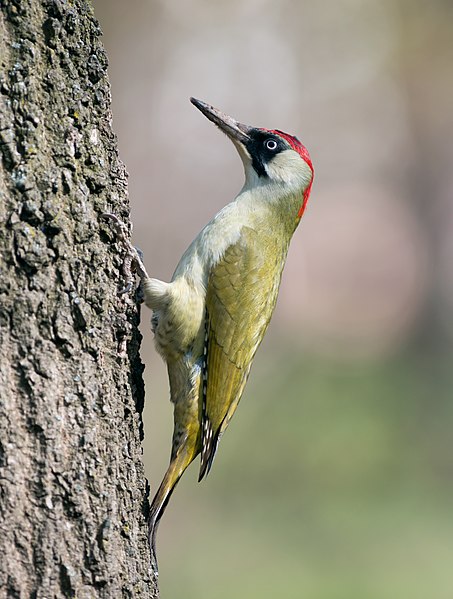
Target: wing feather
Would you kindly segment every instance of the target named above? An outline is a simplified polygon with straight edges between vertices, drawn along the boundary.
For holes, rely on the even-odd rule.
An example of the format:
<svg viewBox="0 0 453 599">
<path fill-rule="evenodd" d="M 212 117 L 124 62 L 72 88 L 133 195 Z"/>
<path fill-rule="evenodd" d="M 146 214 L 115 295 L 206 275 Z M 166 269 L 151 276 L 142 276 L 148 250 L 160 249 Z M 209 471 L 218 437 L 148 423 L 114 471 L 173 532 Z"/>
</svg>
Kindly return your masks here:
<svg viewBox="0 0 453 599">
<path fill-rule="evenodd" d="M 206 389 L 203 400 L 202 415 L 202 444 L 200 473 L 199 480 L 208 473 L 215 455 L 220 436 L 226 428 L 240 400 L 250 369 L 253 358 L 269 323 L 276 301 L 284 256 L 273 247 L 262 247 L 254 230 L 248 227 L 243 227 L 238 241 L 227 248 L 223 257 L 213 269 L 208 282 L 206 301 L 207 335 L 206 378 Z"/>
</svg>

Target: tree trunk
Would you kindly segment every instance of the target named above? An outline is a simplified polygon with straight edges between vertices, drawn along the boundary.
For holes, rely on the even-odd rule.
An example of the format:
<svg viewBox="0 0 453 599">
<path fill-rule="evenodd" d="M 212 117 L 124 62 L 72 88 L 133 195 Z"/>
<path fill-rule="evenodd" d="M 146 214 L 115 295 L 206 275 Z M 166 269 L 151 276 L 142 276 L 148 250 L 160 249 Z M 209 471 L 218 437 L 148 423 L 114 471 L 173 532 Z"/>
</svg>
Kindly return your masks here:
<svg viewBox="0 0 453 599">
<path fill-rule="evenodd" d="M 63 597 L 85 598 L 158 597 L 157 588 L 150 567 L 146 521 L 148 491 L 141 456 L 143 386 L 137 326 L 139 315 L 130 294 L 119 294 L 123 253 L 102 213 L 114 212 L 127 223 L 128 205 L 125 170 L 117 155 L 116 140 L 111 128 L 110 93 L 106 72 L 107 59 L 99 38 L 101 33 L 89 2 L 82 0 L 0 0 L 0 158 L 0 437 L 0 597 L 48 599 Z"/>
</svg>

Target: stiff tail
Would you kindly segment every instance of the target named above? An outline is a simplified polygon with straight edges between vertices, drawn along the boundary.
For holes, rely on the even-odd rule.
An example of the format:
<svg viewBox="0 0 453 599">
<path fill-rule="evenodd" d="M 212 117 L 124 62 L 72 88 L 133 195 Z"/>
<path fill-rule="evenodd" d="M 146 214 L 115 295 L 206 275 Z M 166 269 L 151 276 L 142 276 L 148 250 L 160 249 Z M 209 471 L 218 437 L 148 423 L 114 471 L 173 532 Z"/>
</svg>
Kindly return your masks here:
<svg viewBox="0 0 453 599">
<path fill-rule="evenodd" d="M 153 566 L 154 570 L 157 571 L 156 547 L 156 538 L 158 526 L 167 506 L 173 492 L 179 480 L 187 468 L 199 452 L 197 451 L 196 447 L 188 448 L 187 446 L 183 446 L 172 459 L 157 492 L 152 501 L 148 522 L 148 536 Z"/>
</svg>

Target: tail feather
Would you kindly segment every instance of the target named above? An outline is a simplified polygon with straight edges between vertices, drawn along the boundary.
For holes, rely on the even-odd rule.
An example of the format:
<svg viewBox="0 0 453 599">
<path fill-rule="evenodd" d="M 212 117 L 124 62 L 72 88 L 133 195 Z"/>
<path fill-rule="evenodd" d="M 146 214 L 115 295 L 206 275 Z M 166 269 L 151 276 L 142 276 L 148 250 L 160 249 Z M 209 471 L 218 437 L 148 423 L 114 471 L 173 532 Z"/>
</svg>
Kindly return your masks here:
<svg viewBox="0 0 453 599">
<path fill-rule="evenodd" d="M 172 494 L 183 473 L 194 459 L 198 453 L 196 447 L 182 447 L 172 459 L 157 492 L 152 501 L 148 521 L 148 537 L 154 570 L 157 572 L 156 546 L 156 538 L 158 526 L 168 504 Z"/>
<path fill-rule="evenodd" d="M 172 494 L 179 480 L 180 476 L 176 479 L 172 481 L 166 474 L 152 502 L 148 522 L 148 538 L 151 554 L 153 567 L 157 572 L 156 543 L 156 539 L 158 527 Z"/>
</svg>

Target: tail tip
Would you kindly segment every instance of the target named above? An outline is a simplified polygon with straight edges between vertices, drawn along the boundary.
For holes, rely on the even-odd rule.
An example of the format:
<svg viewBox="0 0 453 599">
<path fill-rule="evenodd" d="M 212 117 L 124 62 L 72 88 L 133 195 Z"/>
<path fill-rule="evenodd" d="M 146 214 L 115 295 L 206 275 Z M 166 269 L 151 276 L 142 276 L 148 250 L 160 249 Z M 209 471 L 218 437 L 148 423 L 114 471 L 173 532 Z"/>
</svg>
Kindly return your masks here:
<svg viewBox="0 0 453 599">
<path fill-rule="evenodd" d="M 152 569 L 156 577 L 158 576 L 158 566 L 156 550 L 156 541 L 157 523 L 150 519 L 148 525 L 149 525 L 148 534 L 148 541 L 150 550 L 151 558 L 151 563 Z"/>
</svg>

